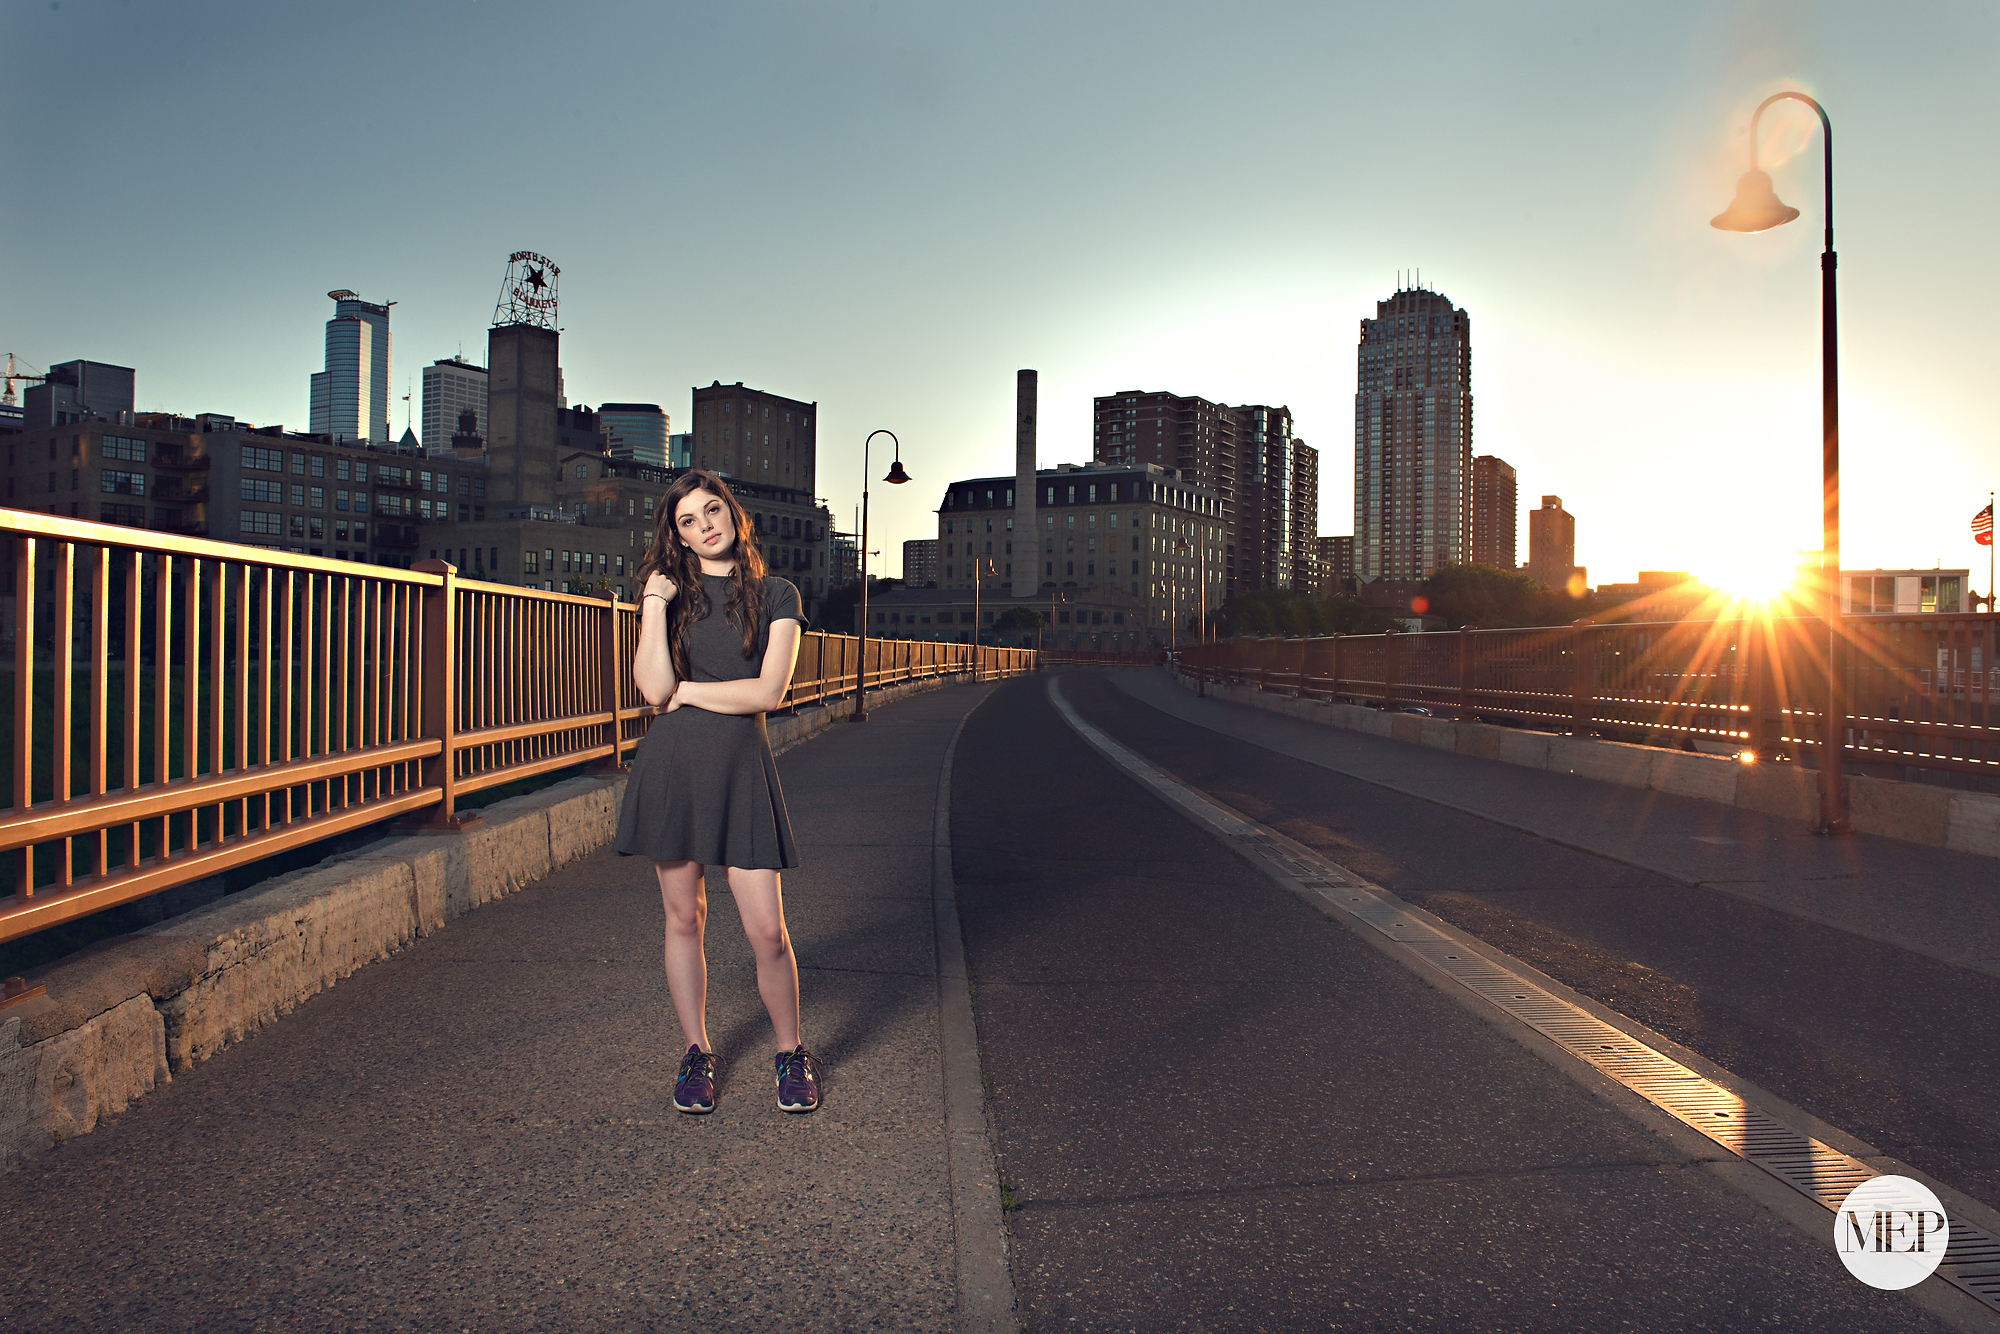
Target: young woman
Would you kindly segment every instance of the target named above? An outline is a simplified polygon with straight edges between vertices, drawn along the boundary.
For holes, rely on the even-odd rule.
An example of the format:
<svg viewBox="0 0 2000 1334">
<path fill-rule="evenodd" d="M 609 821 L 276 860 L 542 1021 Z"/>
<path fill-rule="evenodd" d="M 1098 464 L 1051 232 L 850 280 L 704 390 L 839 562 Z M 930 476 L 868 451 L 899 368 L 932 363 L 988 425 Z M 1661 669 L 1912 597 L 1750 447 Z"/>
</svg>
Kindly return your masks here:
<svg viewBox="0 0 2000 1334">
<path fill-rule="evenodd" d="M 667 491 L 642 571 L 641 623 L 632 679 L 643 697 L 667 711 L 655 716 L 634 757 L 620 814 L 616 851 L 653 859 L 665 909 L 665 971 L 687 1049 L 675 1078 L 674 1103 L 682 1113 L 706 1114 L 715 1106 L 715 1059 L 706 1034 L 705 867 L 722 865 L 755 957 L 759 990 L 777 1035 L 775 1073 L 780 1110 L 808 1114 L 819 1105 L 817 1061 L 801 1042 L 797 970 L 783 912 L 779 872 L 798 863 L 764 717 L 787 693 L 804 618 L 795 586 L 766 575 L 750 520 L 720 477 L 689 469 Z"/>
</svg>

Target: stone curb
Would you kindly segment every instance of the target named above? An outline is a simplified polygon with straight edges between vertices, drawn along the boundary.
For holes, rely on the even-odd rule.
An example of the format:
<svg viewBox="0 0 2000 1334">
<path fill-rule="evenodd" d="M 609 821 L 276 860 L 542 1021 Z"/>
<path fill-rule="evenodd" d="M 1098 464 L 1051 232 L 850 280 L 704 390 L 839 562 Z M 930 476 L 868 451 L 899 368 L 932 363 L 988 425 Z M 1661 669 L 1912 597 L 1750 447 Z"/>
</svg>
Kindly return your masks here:
<svg viewBox="0 0 2000 1334">
<path fill-rule="evenodd" d="M 624 777 L 610 774 L 575 778 L 480 809 L 481 823 L 459 834 L 394 836 L 125 936 L 109 939 L 32 974 L 49 994 L 6 1011 L 0 1028 L 0 1171 L 90 1130 L 178 1072 L 241 1040 L 358 969 L 608 843 L 613 838 Z M 842 720 L 848 704 L 838 701 L 766 721 L 775 753 L 795 746 Z M 963 678 L 941 677 L 871 690 L 871 707 L 957 682 Z"/>
<path fill-rule="evenodd" d="M 1208 686 L 1211 697 L 1315 723 L 1513 764 L 1697 799 L 1803 822 L 1811 820 L 1818 810 L 1817 771 L 1790 764 L 1745 764 L 1731 758 L 1401 713 L 1295 697 L 1250 686 Z M 1866 776 L 1848 776 L 1850 809 L 1855 831 L 1990 857 L 2000 857 L 2000 797 Z M 1173 679 L 1192 692 L 1196 685 L 1176 674 Z"/>
</svg>

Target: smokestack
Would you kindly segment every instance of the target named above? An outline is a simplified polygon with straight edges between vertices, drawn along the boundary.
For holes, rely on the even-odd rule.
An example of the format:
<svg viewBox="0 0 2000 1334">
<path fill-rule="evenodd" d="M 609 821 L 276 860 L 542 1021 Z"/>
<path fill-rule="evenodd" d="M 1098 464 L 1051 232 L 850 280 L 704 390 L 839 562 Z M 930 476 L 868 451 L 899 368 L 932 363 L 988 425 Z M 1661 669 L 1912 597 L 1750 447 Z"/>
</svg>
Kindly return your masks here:
<svg viewBox="0 0 2000 1334">
<path fill-rule="evenodd" d="M 1014 495 L 1012 593 L 1018 599 L 1038 594 L 1041 581 L 1040 541 L 1035 518 L 1036 458 L 1036 422 L 1038 395 L 1038 373 L 1030 368 L 1017 371 L 1016 447 L 1016 477 Z"/>
</svg>

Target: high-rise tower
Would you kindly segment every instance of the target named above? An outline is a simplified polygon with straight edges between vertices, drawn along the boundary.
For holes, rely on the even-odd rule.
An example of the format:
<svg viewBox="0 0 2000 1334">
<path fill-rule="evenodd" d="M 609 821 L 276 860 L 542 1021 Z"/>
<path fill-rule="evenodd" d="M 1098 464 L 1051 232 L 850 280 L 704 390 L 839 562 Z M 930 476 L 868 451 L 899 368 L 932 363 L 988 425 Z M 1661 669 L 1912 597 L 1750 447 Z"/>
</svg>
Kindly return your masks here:
<svg viewBox="0 0 2000 1334">
<path fill-rule="evenodd" d="M 1355 434 L 1355 528 L 1357 576 L 1364 581 L 1424 579 L 1441 566 L 1466 563 L 1472 558 L 1472 400 L 1470 385 L 1469 315 L 1438 293 L 1420 287 L 1399 290 L 1360 325 Z"/>
<path fill-rule="evenodd" d="M 1511 571 L 1516 567 L 1518 507 L 1516 470 L 1504 460 L 1491 455 L 1474 458 L 1472 564 Z"/>
<path fill-rule="evenodd" d="M 335 316 L 325 325 L 325 370 L 310 376 L 309 432 L 331 436 L 336 441 L 388 443 L 395 439 L 390 426 L 390 355 L 389 306 L 365 302 L 353 291 L 339 289 L 327 293 L 336 303 Z"/>
</svg>

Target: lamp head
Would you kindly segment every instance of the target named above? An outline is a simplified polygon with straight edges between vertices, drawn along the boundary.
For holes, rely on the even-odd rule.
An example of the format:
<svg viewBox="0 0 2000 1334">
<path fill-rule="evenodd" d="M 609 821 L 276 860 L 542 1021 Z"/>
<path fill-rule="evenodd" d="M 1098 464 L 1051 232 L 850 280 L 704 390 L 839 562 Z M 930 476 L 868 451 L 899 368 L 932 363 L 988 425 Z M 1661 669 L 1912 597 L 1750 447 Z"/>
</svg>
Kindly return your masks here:
<svg viewBox="0 0 2000 1334">
<path fill-rule="evenodd" d="M 1800 211 L 1783 203 L 1775 194 L 1768 173 L 1753 169 L 1743 175 L 1738 184 L 1735 198 L 1726 210 L 1711 220 L 1711 225 L 1718 229 L 1749 233 L 1766 231 L 1796 219 Z"/>
<path fill-rule="evenodd" d="M 883 480 L 887 482 L 897 484 L 905 483 L 911 480 L 905 471 L 899 459 L 893 462 L 890 470 Z"/>
</svg>

